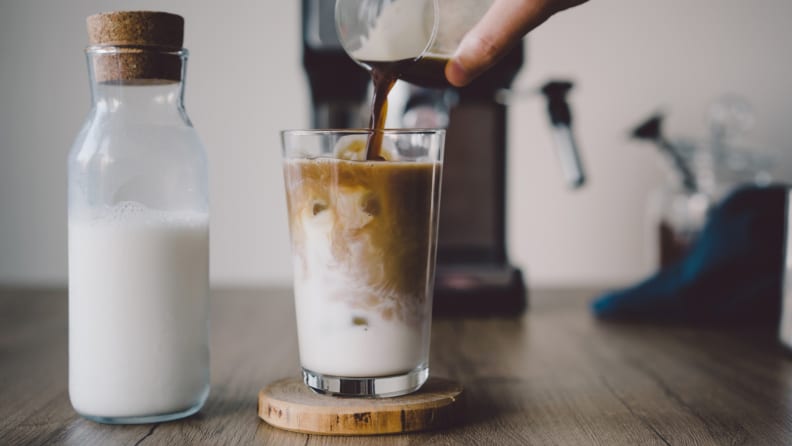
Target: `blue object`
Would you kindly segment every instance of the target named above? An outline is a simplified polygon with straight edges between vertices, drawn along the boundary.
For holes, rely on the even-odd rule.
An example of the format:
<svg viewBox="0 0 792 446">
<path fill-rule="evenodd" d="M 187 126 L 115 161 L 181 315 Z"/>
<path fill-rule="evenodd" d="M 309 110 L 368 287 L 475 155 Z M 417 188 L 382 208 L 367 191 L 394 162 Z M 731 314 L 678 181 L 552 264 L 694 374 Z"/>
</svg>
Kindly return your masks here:
<svg viewBox="0 0 792 446">
<path fill-rule="evenodd" d="M 683 259 L 633 287 L 605 294 L 594 301 L 591 306 L 595 315 L 602 319 L 655 321 L 689 323 L 772 324 L 779 322 L 781 305 L 787 188 L 782 186 L 766 187 L 746 187 L 735 191 L 713 210 L 699 237 Z"/>
</svg>

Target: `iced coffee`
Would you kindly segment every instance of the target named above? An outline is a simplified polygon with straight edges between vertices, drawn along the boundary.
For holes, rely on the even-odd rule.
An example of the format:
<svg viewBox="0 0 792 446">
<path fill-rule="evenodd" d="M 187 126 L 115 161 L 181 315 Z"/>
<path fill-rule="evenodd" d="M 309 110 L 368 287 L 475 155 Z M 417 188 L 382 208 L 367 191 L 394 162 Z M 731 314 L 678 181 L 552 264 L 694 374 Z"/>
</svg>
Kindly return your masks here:
<svg viewBox="0 0 792 446">
<path fill-rule="evenodd" d="M 300 356 L 306 383 L 317 390 L 331 394 L 388 396 L 408 393 L 420 387 L 428 375 L 428 357 L 442 153 L 443 132 L 410 130 L 384 131 L 380 160 L 367 162 L 364 149 L 369 138 L 369 130 L 356 132 L 307 131 L 284 133 L 284 170 L 293 257 L 294 286 Z"/>
</svg>

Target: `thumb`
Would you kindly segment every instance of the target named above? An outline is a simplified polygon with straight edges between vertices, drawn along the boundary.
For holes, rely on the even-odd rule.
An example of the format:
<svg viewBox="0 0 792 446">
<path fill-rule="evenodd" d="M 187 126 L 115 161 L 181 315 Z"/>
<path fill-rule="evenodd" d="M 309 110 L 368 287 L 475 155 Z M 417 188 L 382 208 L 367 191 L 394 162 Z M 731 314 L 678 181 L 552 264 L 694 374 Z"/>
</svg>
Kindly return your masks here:
<svg viewBox="0 0 792 446">
<path fill-rule="evenodd" d="M 463 39 L 451 61 L 446 66 L 445 71 L 446 77 L 451 84 L 458 87 L 466 85 L 483 72 L 494 64 L 522 37 L 529 31 L 540 24 L 549 17 L 548 0 L 496 0 L 483 17 Z"/>
</svg>

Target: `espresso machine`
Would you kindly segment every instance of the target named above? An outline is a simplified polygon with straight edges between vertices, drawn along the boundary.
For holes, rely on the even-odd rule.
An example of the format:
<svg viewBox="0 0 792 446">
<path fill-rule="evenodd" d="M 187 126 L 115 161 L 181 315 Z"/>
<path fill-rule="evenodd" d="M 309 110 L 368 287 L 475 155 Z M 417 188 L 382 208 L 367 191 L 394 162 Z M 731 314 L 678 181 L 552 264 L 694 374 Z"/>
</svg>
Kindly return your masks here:
<svg viewBox="0 0 792 446">
<path fill-rule="evenodd" d="M 506 194 L 507 106 L 503 96 L 524 63 L 524 48 L 521 42 L 496 65 L 466 87 L 457 89 L 434 90 L 406 85 L 401 91 L 406 91 L 407 99 L 397 108 L 391 100 L 387 127 L 447 127 L 445 157 L 443 171 L 434 302 L 435 315 L 512 315 L 522 313 L 527 305 L 527 287 L 521 270 L 510 263 L 506 248 Z M 310 87 L 312 103 L 311 125 L 315 128 L 366 128 L 370 117 L 370 75 L 347 55 L 337 37 L 334 16 L 335 0 L 303 0 L 303 63 Z M 573 84 L 566 82 L 550 82 L 539 91 L 547 100 L 550 121 L 563 171 L 570 185 L 577 188 L 584 183 L 584 176 L 571 128 L 571 114 L 565 98 Z M 397 125 L 391 125 L 393 119 L 398 120 Z"/>
</svg>

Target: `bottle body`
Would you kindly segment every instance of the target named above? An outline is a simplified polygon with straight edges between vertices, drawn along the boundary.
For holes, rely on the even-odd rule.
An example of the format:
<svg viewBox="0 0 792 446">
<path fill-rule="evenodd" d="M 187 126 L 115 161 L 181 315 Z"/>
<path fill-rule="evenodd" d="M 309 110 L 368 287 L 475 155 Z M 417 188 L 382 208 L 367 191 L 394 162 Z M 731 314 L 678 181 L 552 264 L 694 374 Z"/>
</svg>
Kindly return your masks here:
<svg viewBox="0 0 792 446">
<path fill-rule="evenodd" d="M 199 410 L 209 393 L 209 229 L 207 161 L 205 151 L 182 106 L 183 82 L 97 82 L 92 75 L 93 108 L 70 153 L 68 165 L 69 288 L 69 388 L 71 403 L 79 414 L 97 421 L 115 423 L 155 422 L 187 416 Z M 99 56 L 89 49 L 89 69 Z"/>
<path fill-rule="evenodd" d="M 679 188 L 669 187 L 662 187 L 653 192 L 648 203 L 647 210 L 648 235 L 651 245 L 648 250 L 650 254 L 649 265 L 652 270 L 668 267 L 685 257 L 694 243 L 703 228 L 709 213 L 714 203 L 711 197 L 707 194 L 686 191 Z"/>
</svg>

